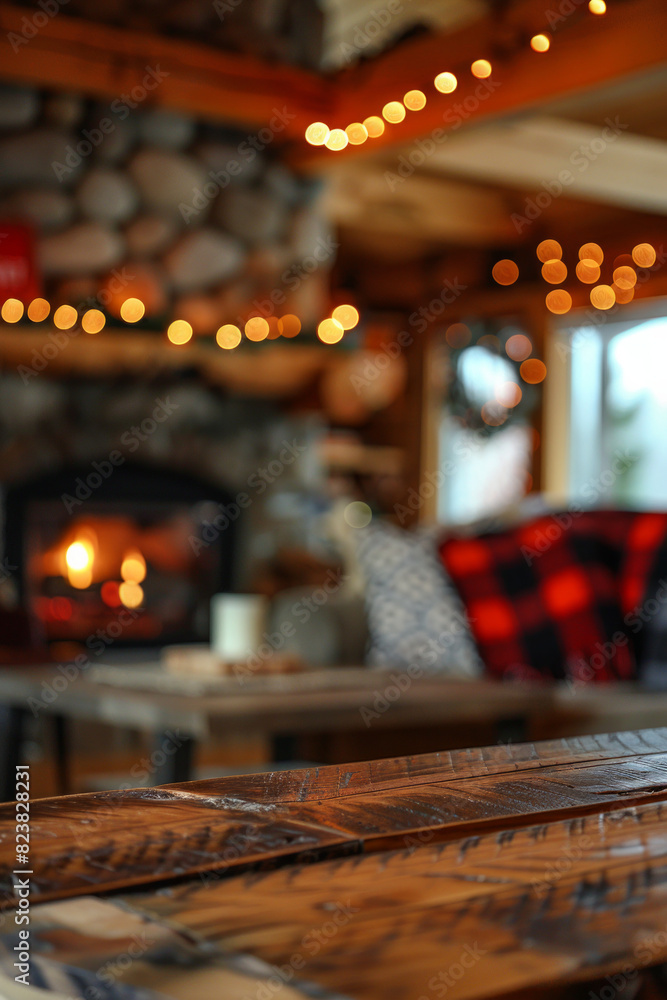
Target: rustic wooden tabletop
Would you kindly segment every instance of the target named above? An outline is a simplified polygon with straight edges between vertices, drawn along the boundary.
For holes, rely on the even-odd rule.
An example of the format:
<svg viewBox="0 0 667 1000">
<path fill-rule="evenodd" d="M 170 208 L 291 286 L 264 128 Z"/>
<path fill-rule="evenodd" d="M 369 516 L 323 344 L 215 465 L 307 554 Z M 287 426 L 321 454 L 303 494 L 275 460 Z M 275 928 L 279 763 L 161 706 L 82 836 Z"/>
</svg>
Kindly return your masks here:
<svg viewBox="0 0 667 1000">
<path fill-rule="evenodd" d="M 30 983 L 66 997 L 180 1000 L 266 1000 L 310 996 L 381 1000 L 430 1000 L 511 996 L 660 997 L 659 966 L 667 960 L 667 729 L 446 752 L 408 758 L 33 801 L 29 808 L 29 869 L 19 865 L 16 847 L 16 805 L 0 806 L 0 883 L 4 905 L 0 943 L 0 969 L 12 984 L 23 883 L 30 892 Z"/>
</svg>

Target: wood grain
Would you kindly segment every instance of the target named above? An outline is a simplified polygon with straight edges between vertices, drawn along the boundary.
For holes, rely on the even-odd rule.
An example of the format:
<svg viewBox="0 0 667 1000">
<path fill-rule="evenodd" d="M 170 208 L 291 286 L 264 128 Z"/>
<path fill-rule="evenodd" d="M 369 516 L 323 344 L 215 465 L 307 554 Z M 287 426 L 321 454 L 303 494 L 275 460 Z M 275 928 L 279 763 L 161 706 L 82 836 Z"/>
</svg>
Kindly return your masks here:
<svg viewBox="0 0 667 1000">
<path fill-rule="evenodd" d="M 38 800 L 31 804 L 31 856 L 34 899 L 49 899 L 212 872 L 219 878 L 237 867 L 261 863 L 264 867 L 284 863 L 287 858 L 315 861 L 327 857 L 391 850 L 417 835 L 444 842 L 492 829 L 526 825 L 559 812 L 575 817 L 594 813 L 621 800 L 628 805 L 639 804 L 667 787 L 667 729 L 640 733 L 626 733 L 520 745 L 498 746 L 357 764 L 236 777 L 177 785 Z M 13 805 L 0 806 L 0 894 L 11 901 L 14 834 Z"/>
</svg>

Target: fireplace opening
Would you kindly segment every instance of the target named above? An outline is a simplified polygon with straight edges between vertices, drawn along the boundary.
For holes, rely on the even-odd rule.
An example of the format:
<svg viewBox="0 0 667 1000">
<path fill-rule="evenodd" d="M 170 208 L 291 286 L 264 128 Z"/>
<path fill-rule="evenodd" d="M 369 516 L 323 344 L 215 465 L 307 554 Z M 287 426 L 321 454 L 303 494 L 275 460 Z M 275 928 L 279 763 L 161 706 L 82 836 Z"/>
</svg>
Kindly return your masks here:
<svg viewBox="0 0 667 1000">
<path fill-rule="evenodd" d="M 232 589 L 235 522 L 229 515 L 235 508 L 231 497 L 213 485 L 176 472 L 126 464 L 113 470 L 107 479 L 90 471 L 103 464 L 104 459 L 83 468 L 65 468 L 9 489 L 6 496 L 5 527 L 5 553 L 16 567 L 21 606 L 39 636 L 52 647 L 69 642 L 89 644 L 100 634 L 112 638 L 118 647 L 208 641 L 210 597 L 216 592 Z"/>
</svg>

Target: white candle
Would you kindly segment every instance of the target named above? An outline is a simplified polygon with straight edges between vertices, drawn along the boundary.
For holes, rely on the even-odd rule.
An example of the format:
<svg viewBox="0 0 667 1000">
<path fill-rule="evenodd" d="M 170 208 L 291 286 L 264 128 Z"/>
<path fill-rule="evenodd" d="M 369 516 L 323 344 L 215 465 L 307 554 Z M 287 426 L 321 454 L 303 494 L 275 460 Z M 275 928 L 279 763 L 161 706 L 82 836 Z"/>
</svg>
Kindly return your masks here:
<svg viewBox="0 0 667 1000">
<path fill-rule="evenodd" d="M 225 661 L 232 662 L 243 660 L 255 652 L 262 641 L 266 625 L 268 609 L 268 601 L 264 596 L 236 594 L 217 594 L 211 598 L 211 617 L 210 640 L 212 650 Z"/>
</svg>

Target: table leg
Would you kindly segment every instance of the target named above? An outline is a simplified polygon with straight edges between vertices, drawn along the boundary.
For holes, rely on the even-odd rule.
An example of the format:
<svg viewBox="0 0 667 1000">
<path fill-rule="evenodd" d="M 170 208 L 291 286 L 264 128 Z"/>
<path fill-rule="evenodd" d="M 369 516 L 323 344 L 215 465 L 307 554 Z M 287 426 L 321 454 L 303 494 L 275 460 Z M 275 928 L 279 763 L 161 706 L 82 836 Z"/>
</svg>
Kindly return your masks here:
<svg viewBox="0 0 667 1000">
<path fill-rule="evenodd" d="M 172 732 L 159 732 L 156 738 L 153 759 L 155 763 L 154 785 L 185 782 L 193 779 L 194 752 L 196 747 L 196 740 L 180 735 L 176 741 Z"/>
<path fill-rule="evenodd" d="M 16 766 L 25 763 L 21 758 L 26 718 L 28 714 L 27 710 L 17 706 L 9 705 L 0 706 L 0 801 L 6 802 L 15 800 L 16 784 Z"/>
</svg>

